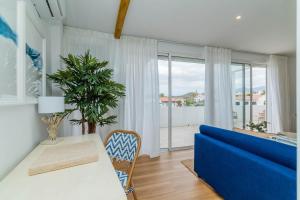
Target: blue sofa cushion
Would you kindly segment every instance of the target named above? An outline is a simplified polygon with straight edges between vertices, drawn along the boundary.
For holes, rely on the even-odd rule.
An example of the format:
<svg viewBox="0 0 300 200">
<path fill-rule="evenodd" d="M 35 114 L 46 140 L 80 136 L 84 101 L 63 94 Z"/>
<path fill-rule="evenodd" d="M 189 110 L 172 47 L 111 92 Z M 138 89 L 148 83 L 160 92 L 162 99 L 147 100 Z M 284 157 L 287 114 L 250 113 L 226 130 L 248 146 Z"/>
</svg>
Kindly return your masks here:
<svg viewBox="0 0 300 200">
<path fill-rule="evenodd" d="M 262 157 L 268 159 L 292 169 L 296 170 L 296 147 L 288 145 L 274 141 L 253 136 L 239 133 L 232 131 L 218 128 L 204 125 L 200 126 L 200 133 L 216 139 L 245 150 Z"/>
</svg>

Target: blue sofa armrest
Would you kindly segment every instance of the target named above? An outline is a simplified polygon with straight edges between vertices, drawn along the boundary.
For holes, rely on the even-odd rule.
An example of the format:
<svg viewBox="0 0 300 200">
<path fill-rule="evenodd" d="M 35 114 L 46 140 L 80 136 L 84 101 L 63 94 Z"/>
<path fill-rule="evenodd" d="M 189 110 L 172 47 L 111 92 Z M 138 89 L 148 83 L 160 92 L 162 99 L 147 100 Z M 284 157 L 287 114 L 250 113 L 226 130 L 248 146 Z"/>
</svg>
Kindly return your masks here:
<svg viewBox="0 0 300 200">
<path fill-rule="evenodd" d="M 195 160 L 194 169 L 196 173 L 216 190 L 226 200 L 251 200 L 255 199 L 264 200 L 296 200 L 296 171 L 284 166 L 256 155 L 231 145 L 202 134 L 195 134 Z"/>
</svg>

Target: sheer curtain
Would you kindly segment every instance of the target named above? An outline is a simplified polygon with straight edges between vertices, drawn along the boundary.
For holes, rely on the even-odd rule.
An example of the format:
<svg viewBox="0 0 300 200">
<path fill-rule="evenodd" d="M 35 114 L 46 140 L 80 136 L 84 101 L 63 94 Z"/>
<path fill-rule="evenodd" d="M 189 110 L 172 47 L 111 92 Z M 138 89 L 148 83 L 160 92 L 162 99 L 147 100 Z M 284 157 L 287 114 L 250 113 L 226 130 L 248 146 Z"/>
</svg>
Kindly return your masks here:
<svg viewBox="0 0 300 200">
<path fill-rule="evenodd" d="M 89 48 L 91 53 L 99 59 L 108 60 L 110 67 L 114 69 L 114 80 L 126 86 L 126 96 L 121 100 L 117 109 L 111 110 L 111 114 L 118 115 L 118 123 L 109 126 L 101 127 L 97 127 L 97 131 L 103 139 L 108 132 L 114 129 L 127 129 L 137 131 L 142 137 L 142 146 L 141 153 L 150 155 L 151 157 L 155 157 L 159 155 L 160 148 L 159 143 L 159 94 L 158 77 L 157 54 L 157 40 L 124 36 L 119 40 L 115 40 L 112 35 L 99 32 L 79 29 L 69 27 L 65 27 L 63 41 L 63 55 L 70 53 L 78 55 L 82 54 Z M 64 123 L 64 135 L 81 135 L 81 127 L 71 125 L 67 119 Z M 75 117 L 80 118 L 80 114 L 78 110 L 70 117 Z"/>
<path fill-rule="evenodd" d="M 205 47 L 205 72 L 206 70 L 205 79 L 205 123 L 209 125 L 220 127 L 220 128 L 231 129 L 233 128 L 232 107 L 232 83 L 230 70 L 231 60 L 231 50 L 227 49 L 210 47 Z"/>
<path fill-rule="evenodd" d="M 159 131 L 160 131 L 159 118 L 160 114 L 159 105 L 159 87 L 158 78 L 157 45 L 157 40 L 129 37 L 126 36 L 121 38 L 119 46 L 119 55 L 120 59 L 116 59 L 123 62 L 118 64 L 120 70 L 119 77 L 121 83 L 125 84 L 126 88 L 126 96 L 121 107 L 121 111 L 120 116 L 123 117 L 121 120 L 125 129 L 135 130 L 143 135 L 142 140 L 142 145 L 141 154 L 148 154 L 152 157 L 158 156 L 160 149 Z"/>
<path fill-rule="evenodd" d="M 289 92 L 287 64 L 287 57 L 283 56 L 271 55 L 269 61 L 267 68 L 267 114 L 268 128 L 268 132 L 275 133 L 286 131 L 290 131 L 290 107 L 289 103 L 290 101 Z"/>
</svg>

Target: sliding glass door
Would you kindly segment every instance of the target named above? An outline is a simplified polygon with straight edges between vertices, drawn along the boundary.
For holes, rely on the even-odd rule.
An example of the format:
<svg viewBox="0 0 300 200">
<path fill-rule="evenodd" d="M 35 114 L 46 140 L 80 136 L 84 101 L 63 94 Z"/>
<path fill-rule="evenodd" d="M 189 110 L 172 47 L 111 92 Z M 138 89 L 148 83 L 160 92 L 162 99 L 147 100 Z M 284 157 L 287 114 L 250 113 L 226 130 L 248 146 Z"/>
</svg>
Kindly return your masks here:
<svg viewBox="0 0 300 200">
<path fill-rule="evenodd" d="M 169 144 L 168 146 L 169 140 L 169 96 L 169 68 L 168 57 L 166 56 L 159 56 L 158 62 L 159 80 L 160 100 L 160 147 L 163 148 L 169 148 Z"/>
<path fill-rule="evenodd" d="M 245 114 L 244 109 L 244 105 L 243 107 L 245 97 L 244 94 L 245 94 L 244 89 L 244 69 L 243 65 L 235 64 L 234 63 L 231 67 L 232 79 L 232 89 L 233 109 L 233 119 L 234 127 L 239 128 L 243 128 L 244 126 L 244 121 L 245 117 L 243 115 Z"/>
<path fill-rule="evenodd" d="M 266 74 L 266 67 L 258 66 L 253 66 L 252 69 L 252 83 L 253 87 L 252 92 L 252 122 L 256 124 L 267 120 L 266 117 L 266 90 L 267 92 L 266 83 L 266 79 L 267 81 Z"/>
<path fill-rule="evenodd" d="M 258 66 L 246 64 L 237 64 L 233 63 L 231 66 L 232 80 L 232 88 L 233 110 L 233 119 L 235 128 L 244 129 L 249 129 L 249 125 L 251 122 L 257 124 L 266 121 L 266 66 Z"/>
<path fill-rule="evenodd" d="M 159 70 L 160 92 L 160 120 L 161 127 L 160 131 L 161 137 L 161 148 L 175 149 L 184 148 L 191 148 L 194 144 L 194 133 L 198 132 L 199 126 L 200 124 L 204 123 L 204 99 L 205 95 L 204 91 L 205 73 L 205 66 L 202 60 L 196 59 L 172 56 L 166 57 L 160 57 L 158 62 Z"/>
</svg>

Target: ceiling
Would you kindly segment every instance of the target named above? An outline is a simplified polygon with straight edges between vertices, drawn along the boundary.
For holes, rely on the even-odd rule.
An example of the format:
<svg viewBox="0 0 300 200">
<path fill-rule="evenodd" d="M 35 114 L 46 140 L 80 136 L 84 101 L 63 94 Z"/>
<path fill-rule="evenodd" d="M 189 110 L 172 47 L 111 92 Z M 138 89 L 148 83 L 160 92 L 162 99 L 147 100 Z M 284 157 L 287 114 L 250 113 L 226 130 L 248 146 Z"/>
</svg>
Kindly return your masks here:
<svg viewBox="0 0 300 200">
<path fill-rule="evenodd" d="M 290 55 L 295 54 L 296 48 L 296 0 L 131 0 L 127 15 L 123 29 L 123 35 L 139 36 L 196 45 L 208 45 L 229 48 L 236 50 L 269 54 L 277 54 Z M 94 30 L 110 33 L 114 33 L 115 26 L 119 4 L 119 0 L 66 0 L 66 16 L 64 20 L 64 24 L 70 26 Z M 239 15 L 242 17 L 239 21 L 234 18 Z"/>
</svg>

